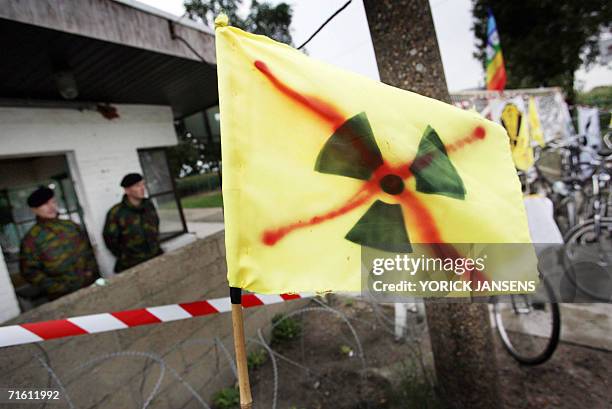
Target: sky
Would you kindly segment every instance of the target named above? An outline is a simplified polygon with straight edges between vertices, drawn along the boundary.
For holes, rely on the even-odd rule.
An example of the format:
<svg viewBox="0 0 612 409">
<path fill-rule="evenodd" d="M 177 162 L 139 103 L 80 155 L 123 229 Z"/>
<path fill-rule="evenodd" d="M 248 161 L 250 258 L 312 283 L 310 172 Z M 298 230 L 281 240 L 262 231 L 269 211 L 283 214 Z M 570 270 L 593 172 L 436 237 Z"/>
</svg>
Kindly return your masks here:
<svg viewBox="0 0 612 409">
<path fill-rule="evenodd" d="M 484 83 L 484 72 L 480 63 L 472 55 L 475 50 L 475 38 L 472 30 L 471 0 L 429 0 L 431 7 L 446 78 L 450 92 L 482 87 Z M 353 0 L 351 4 L 333 20 L 310 42 L 306 48 L 310 56 L 375 79 L 379 79 L 377 67 L 362 0 Z M 295 46 L 300 45 L 304 41 L 336 10 L 344 4 L 347 0 L 284 0 L 292 5 L 294 10 L 291 30 Z M 588 71 L 581 69 L 576 72 L 576 87 L 587 91 L 595 86 L 612 84 L 612 62 L 605 66 L 596 66 Z M 179 16 L 184 13 L 183 0 L 138 0 L 141 2 Z"/>
</svg>

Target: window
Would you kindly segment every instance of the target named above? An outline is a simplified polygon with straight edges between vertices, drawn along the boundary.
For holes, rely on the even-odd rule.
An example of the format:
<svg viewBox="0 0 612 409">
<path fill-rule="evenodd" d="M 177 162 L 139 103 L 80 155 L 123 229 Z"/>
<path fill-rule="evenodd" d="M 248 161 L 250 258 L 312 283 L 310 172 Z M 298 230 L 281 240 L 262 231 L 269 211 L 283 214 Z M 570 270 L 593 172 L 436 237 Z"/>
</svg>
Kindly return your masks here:
<svg viewBox="0 0 612 409">
<path fill-rule="evenodd" d="M 183 118 L 177 122 L 177 132 L 181 135 L 188 134 L 191 139 L 196 143 L 203 154 L 203 160 L 209 162 L 207 167 L 217 166 L 221 158 L 221 146 L 220 115 L 219 106 L 215 105 L 204 110 Z"/>
<path fill-rule="evenodd" d="M 183 124 L 186 131 L 191 133 L 195 137 L 201 140 L 208 141 L 209 139 L 209 135 L 204 117 L 203 112 L 197 112 L 197 113 L 187 117 L 183 119 Z"/>
<path fill-rule="evenodd" d="M 0 160 L 0 243 L 12 282 L 16 289 L 22 289 L 26 284 L 19 273 L 19 253 L 21 240 L 28 231 L 36 222 L 35 216 L 27 204 L 27 198 L 37 187 L 43 185 L 54 189 L 54 196 L 58 204 L 59 218 L 72 220 L 85 228 L 83 221 L 83 214 L 68 169 L 68 165 L 64 155 L 50 156 Z"/>
<path fill-rule="evenodd" d="M 220 143 L 220 115 L 219 106 L 217 105 L 206 110 L 206 114 L 209 126 L 211 137 L 211 142 L 216 143 Z"/>
<path fill-rule="evenodd" d="M 167 161 L 165 149 L 148 149 L 146 150 L 139 150 L 139 156 L 149 196 L 157 209 L 160 220 L 160 239 L 163 241 L 177 236 L 186 232 L 187 230 L 181 206 L 176 194 L 173 178 L 171 176 Z"/>
</svg>

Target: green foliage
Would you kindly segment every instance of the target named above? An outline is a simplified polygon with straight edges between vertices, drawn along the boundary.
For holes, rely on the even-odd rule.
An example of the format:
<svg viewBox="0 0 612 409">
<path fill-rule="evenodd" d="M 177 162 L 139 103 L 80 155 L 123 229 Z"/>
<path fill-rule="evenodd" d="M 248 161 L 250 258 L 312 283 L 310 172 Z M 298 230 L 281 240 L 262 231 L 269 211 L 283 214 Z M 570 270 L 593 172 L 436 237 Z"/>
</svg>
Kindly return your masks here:
<svg viewBox="0 0 612 409">
<path fill-rule="evenodd" d="M 574 93 L 574 72 L 584 64 L 588 65 L 594 63 L 599 53 L 597 41 L 601 30 L 612 25 L 612 3 L 605 0 L 549 0 L 522 2 L 518 1 L 508 1 L 472 0 L 474 21 L 472 28 L 477 39 L 477 48 L 476 57 L 486 64 L 486 36 L 487 10 L 490 6 L 496 21 L 508 78 L 507 88 L 523 88 L 545 86 L 561 86 L 572 101 Z"/>
<path fill-rule="evenodd" d="M 194 144 L 187 141 L 182 137 L 180 137 L 177 145 L 167 148 L 167 155 L 169 168 L 173 177 L 177 178 L 194 173 L 197 173 L 198 167 L 198 163 L 202 162 L 203 156 L 198 148 L 198 144 Z"/>
<path fill-rule="evenodd" d="M 600 114 L 599 118 L 602 135 L 607 131 L 610 123 L 612 111 L 612 86 L 600 86 L 594 88 L 588 92 L 578 92 L 576 98 L 576 103 L 579 104 L 598 107 L 600 110 Z"/>
<path fill-rule="evenodd" d="M 256 369 L 265 363 L 267 359 L 267 352 L 262 349 L 258 349 L 260 350 L 253 351 L 248 354 L 247 359 L 247 365 L 250 370 Z"/>
<path fill-rule="evenodd" d="M 219 174 L 215 172 L 197 175 L 189 176 L 176 180 L 176 187 L 178 196 L 183 197 L 219 189 L 221 185 Z"/>
<path fill-rule="evenodd" d="M 225 13 L 228 17 L 231 24 L 235 24 L 234 21 L 241 21 L 238 15 L 238 10 L 243 0 L 185 0 L 184 6 L 189 17 L 193 19 L 200 19 L 211 27 L 214 27 L 214 19 L 221 13 Z"/>
<path fill-rule="evenodd" d="M 340 352 L 342 355 L 349 356 L 353 356 L 353 350 L 350 346 L 346 345 L 341 345 L 340 348 Z"/>
<path fill-rule="evenodd" d="M 223 207 L 223 200 L 222 195 L 219 191 L 219 193 L 209 194 L 205 194 L 190 196 L 185 197 L 181 199 L 181 204 L 183 208 L 208 208 Z"/>
<path fill-rule="evenodd" d="M 234 387 L 229 387 L 223 389 L 216 393 L 213 397 L 213 404 L 216 409 L 231 409 L 238 408 L 240 403 L 240 397 L 238 388 Z"/>
<path fill-rule="evenodd" d="M 601 86 L 593 88 L 590 92 L 581 92 L 577 93 L 576 103 L 580 104 L 592 106 L 596 106 L 601 109 L 606 110 L 612 110 L 612 86 Z"/>
<path fill-rule="evenodd" d="M 278 41 L 292 45 L 292 38 L 289 29 L 292 19 L 292 10 L 290 5 L 282 2 L 274 6 L 266 2 L 260 3 L 255 0 L 253 0 L 249 15 L 245 21 L 244 28 L 248 31 L 257 34 L 265 35 Z"/>
<path fill-rule="evenodd" d="M 190 175 L 200 174 L 213 166 L 218 165 L 220 158 L 220 145 L 208 141 L 203 137 L 198 137 L 189 132 L 182 121 L 179 121 L 175 127 L 176 135 L 177 133 L 178 144 L 167 148 L 167 154 L 169 167 L 172 175 L 176 178 L 181 178 Z"/>
<path fill-rule="evenodd" d="M 414 361 L 402 362 L 398 375 L 400 380 L 393 397 L 394 402 L 403 406 L 400 407 L 412 408 L 433 409 L 441 409 L 446 407 L 437 395 L 434 387 L 423 372 L 419 369 Z"/>
<path fill-rule="evenodd" d="M 242 18 L 239 12 L 244 0 L 187 0 L 183 3 L 190 18 L 195 19 L 200 19 L 211 27 L 214 27 L 214 18 L 223 11 L 228 17 L 231 25 L 253 33 L 266 35 L 278 41 L 291 44 L 292 40 L 289 28 L 292 18 L 292 9 L 289 4 L 282 2 L 275 5 L 265 2 L 261 2 L 253 0 L 247 16 Z"/>
<path fill-rule="evenodd" d="M 286 342 L 295 339 L 301 335 L 302 331 L 302 326 L 300 322 L 293 318 L 288 318 L 282 319 L 285 317 L 281 314 L 276 314 L 272 319 L 272 323 L 274 327 L 272 331 L 272 338 L 271 343 L 274 345 Z"/>
</svg>

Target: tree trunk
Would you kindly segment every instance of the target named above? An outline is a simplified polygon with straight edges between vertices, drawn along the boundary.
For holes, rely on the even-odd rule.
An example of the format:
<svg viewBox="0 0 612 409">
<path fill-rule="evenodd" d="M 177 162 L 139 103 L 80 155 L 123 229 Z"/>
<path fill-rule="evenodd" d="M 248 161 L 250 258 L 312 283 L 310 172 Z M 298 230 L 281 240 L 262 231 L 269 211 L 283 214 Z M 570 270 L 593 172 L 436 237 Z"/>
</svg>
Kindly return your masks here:
<svg viewBox="0 0 612 409">
<path fill-rule="evenodd" d="M 487 304 L 457 303 L 431 303 L 426 304 L 427 317 L 439 391 L 448 406 L 455 408 L 485 409 L 501 407 L 498 380 L 497 367 Z M 427 0 L 364 0 L 364 3 L 381 79 L 384 83 L 444 101 L 450 102 L 430 8 Z"/>
</svg>

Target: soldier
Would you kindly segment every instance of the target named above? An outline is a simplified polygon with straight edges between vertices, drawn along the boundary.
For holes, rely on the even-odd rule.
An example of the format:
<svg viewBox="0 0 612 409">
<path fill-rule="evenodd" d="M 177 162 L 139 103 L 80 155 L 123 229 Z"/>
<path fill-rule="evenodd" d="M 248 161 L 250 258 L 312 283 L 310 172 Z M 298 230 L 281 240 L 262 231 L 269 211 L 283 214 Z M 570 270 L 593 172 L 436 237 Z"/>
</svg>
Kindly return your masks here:
<svg viewBox="0 0 612 409">
<path fill-rule="evenodd" d="M 79 289 L 92 283 L 99 277 L 98 269 L 92 249 L 88 239 L 82 228 L 72 221 L 59 219 L 57 204 L 54 198 L 54 192 L 50 188 L 41 186 L 30 195 L 27 200 L 28 205 L 36 216 L 36 224 L 30 228 L 21 241 L 20 256 L 20 271 L 25 280 L 38 288 L 51 300 Z"/>
<path fill-rule="evenodd" d="M 121 202 L 115 205 L 108 211 L 103 234 L 106 245 L 116 258 L 115 272 L 120 272 L 154 257 L 162 253 L 159 237 L 159 218 L 152 202 L 145 197 L 145 184 L 142 176 L 137 173 L 130 173 L 123 178 L 120 185 L 124 188 L 124 195 Z"/>
</svg>

